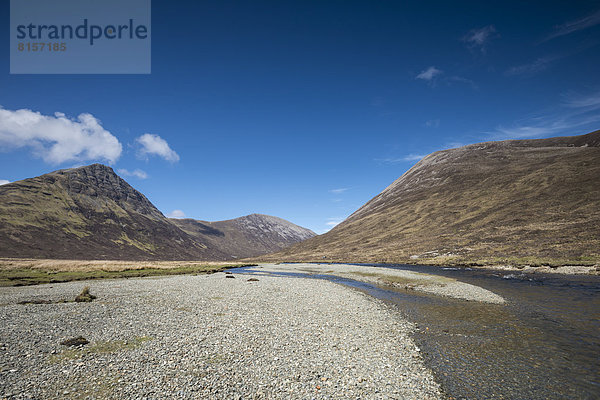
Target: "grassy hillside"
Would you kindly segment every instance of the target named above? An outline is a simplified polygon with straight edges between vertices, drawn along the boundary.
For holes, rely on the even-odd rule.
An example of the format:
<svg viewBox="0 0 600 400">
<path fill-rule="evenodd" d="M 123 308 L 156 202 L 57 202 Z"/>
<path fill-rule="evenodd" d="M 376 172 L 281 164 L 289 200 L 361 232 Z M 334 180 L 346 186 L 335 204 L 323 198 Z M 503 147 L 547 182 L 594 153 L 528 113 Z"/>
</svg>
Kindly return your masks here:
<svg viewBox="0 0 600 400">
<path fill-rule="evenodd" d="M 600 263 L 600 130 L 587 135 L 548 139 L 482 143 L 438 152 L 428 155 L 382 192 L 329 232 L 262 259 L 282 261 L 335 261 L 453 263 L 473 262 L 526 264 L 537 263 Z"/>
<path fill-rule="evenodd" d="M 313 232 L 277 217 L 255 214 L 226 221 L 210 222 L 168 219 L 143 195 L 114 173 L 112 168 L 99 164 L 57 171 L 37 177 L 0 186 L 0 257 L 27 258 L 129 260 L 229 260 L 259 255 L 279 250 L 305 239 L 314 236 Z"/>
<path fill-rule="evenodd" d="M 140 193 L 115 174 L 111 168 L 100 164 L 57 171 L 37 177 L 0 186 L 0 257 L 21 257 L 79 259 L 127 259 L 134 260 L 157 259 L 225 259 L 223 254 L 196 241 L 174 225 Z"/>
</svg>

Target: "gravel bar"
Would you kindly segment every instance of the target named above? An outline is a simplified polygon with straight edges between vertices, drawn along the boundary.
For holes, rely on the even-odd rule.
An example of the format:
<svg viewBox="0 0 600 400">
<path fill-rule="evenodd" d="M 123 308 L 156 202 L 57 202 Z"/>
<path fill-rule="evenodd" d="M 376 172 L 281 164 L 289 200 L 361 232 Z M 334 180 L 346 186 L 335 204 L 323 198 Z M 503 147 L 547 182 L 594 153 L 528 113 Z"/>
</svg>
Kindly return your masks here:
<svg viewBox="0 0 600 400">
<path fill-rule="evenodd" d="M 504 304 L 506 299 L 484 288 L 446 277 L 406 270 L 380 267 L 352 265 L 346 264 L 312 264 L 296 263 L 294 264 L 263 264 L 255 268 L 258 272 L 291 272 L 332 275 L 375 284 L 384 284 L 402 288 L 424 292 L 436 295 L 450 297 L 464 300 L 498 304 Z"/>
<path fill-rule="evenodd" d="M 414 327 L 395 311 L 378 300 L 359 292 L 328 281 L 280 277 L 258 276 L 259 281 L 247 281 L 254 276 L 238 274 L 232 279 L 223 273 L 208 275 L 73 282 L 41 286 L 0 288 L 0 398 L 23 399 L 109 399 L 219 398 L 228 399 L 298 398 L 303 399 L 366 398 L 379 399 L 441 399 L 440 390 L 410 335 Z M 57 303 L 62 300 L 72 300 L 87 284 L 97 299 L 90 303 Z M 59 343 L 81 335 L 91 343 L 81 347 L 69 348 Z M 49 301 L 54 304 L 17 304 L 24 301 Z"/>
</svg>

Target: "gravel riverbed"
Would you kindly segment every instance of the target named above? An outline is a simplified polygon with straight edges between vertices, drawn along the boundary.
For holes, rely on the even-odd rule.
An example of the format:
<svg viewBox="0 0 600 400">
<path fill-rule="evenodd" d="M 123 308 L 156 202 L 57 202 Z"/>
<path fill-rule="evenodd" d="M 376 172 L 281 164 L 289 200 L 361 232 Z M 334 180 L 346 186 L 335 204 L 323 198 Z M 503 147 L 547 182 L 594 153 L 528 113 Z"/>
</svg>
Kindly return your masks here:
<svg viewBox="0 0 600 400">
<path fill-rule="evenodd" d="M 345 264 L 335 264 L 295 263 L 293 264 L 264 264 L 256 267 L 255 271 L 266 273 L 273 272 L 315 274 L 330 275 L 342 277 L 374 284 L 382 284 L 443 296 L 464 300 L 498 304 L 504 304 L 506 299 L 484 288 L 441 276 L 410 271 L 406 270 Z"/>
<path fill-rule="evenodd" d="M 441 397 L 439 388 L 410 335 L 414 327 L 396 311 L 368 295 L 328 281 L 254 275 L 259 281 L 249 282 L 250 275 L 236 274 L 233 279 L 222 273 L 210 275 L 76 282 L 28 287 L 0 288 L 0 398 L 23 399 L 106 399 L 222 398 L 233 399 L 277 398 L 330 399 L 335 398 L 436 399 Z M 21 301 L 44 300 L 72 300 L 88 284 L 97 299 L 90 303 L 16 304 Z M 70 349 L 60 344 L 63 340 L 83 335 L 90 343 L 82 348 Z"/>
</svg>

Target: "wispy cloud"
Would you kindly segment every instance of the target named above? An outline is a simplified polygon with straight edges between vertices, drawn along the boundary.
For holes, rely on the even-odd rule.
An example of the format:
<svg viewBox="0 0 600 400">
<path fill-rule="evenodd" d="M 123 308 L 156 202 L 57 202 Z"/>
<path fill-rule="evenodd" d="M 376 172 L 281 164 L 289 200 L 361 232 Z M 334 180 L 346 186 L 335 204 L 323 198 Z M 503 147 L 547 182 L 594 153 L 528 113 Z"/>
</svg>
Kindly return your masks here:
<svg viewBox="0 0 600 400">
<path fill-rule="evenodd" d="M 132 176 L 141 179 L 147 179 L 148 177 L 147 173 L 144 171 L 140 169 L 136 169 L 132 171 L 130 171 L 126 169 L 118 169 L 118 173 L 124 176 Z"/>
<path fill-rule="evenodd" d="M 343 188 L 338 188 L 329 190 L 330 193 L 337 194 L 341 194 L 349 190 L 349 188 L 345 188 L 345 187 Z"/>
<path fill-rule="evenodd" d="M 403 161 L 407 161 L 408 162 L 421 160 L 421 159 L 426 156 L 422 154 L 410 154 L 403 157 L 402 158 Z"/>
<path fill-rule="evenodd" d="M 547 36 L 544 41 L 550 40 L 558 37 L 567 35 L 573 33 L 577 31 L 583 30 L 600 24 L 600 10 L 599 10 L 591 14 L 582 18 L 564 23 L 555 27 L 554 32 Z"/>
<path fill-rule="evenodd" d="M 179 161 L 180 157 L 175 151 L 171 149 L 167 141 L 162 138 L 158 135 L 146 133 L 135 140 L 141 146 L 138 150 L 138 155 L 143 158 L 147 158 L 149 154 L 159 156 L 170 162 L 175 162 Z"/>
<path fill-rule="evenodd" d="M 415 79 L 422 80 L 428 83 L 428 85 L 432 87 L 436 87 L 439 82 L 443 83 L 449 86 L 453 85 L 455 83 L 466 83 L 476 89 L 475 83 L 471 80 L 460 76 L 452 75 L 448 76 L 442 70 L 435 67 L 436 66 L 431 66 L 426 69 L 422 71 L 417 75 L 416 75 Z"/>
<path fill-rule="evenodd" d="M 327 222 L 325 224 L 330 227 L 333 227 L 343 222 L 344 218 L 338 217 L 334 217 L 336 218 L 328 218 Z"/>
<path fill-rule="evenodd" d="M 455 83 L 464 84 L 470 85 L 473 89 L 477 89 L 477 86 L 474 81 L 471 80 L 463 77 L 457 76 L 451 76 L 446 79 L 447 85 L 451 85 Z"/>
<path fill-rule="evenodd" d="M 443 71 L 439 69 L 434 66 L 431 66 L 426 69 L 420 72 L 415 78 L 416 79 L 424 80 L 430 82 L 431 82 L 437 77 L 443 74 Z"/>
<path fill-rule="evenodd" d="M 464 36 L 463 35 L 462 41 L 471 49 L 477 49 L 483 53 L 487 52 L 486 51 L 486 47 L 491 39 L 493 38 L 496 31 L 495 27 L 493 25 L 489 25 L 479 29 L 474 29 L 470 31 Z"/>
<path fill-rule="evenodd" d="M 3 185 L 10 183 L 10 181 L 2 179 L 0 179 L 0 186 Z"/>
<path fill-rule="evenodd" d="M 600 91 L 589 95 L 583 96 L 571 96 L 566 100 L 565 105 L 570 108 L 583 109 L 589 109 L 591 110 L 600 109 Z"/>
<path fill-rule="evenodd" d="M 427 155 L 421 154 L 412 154 L 412 153 L 401 157 L 381 158 L 376 159 L 376 161 L 387 164 L 393 164 L 407 162 L 412 162 L 420 160 Z"/>
<path fill-rule="evenodd" d="M 440 124 L 440 120 L 438 119 L 433 119 L 425 122 L 425 127 L 432 128 L 438 128 Z"/>
<path fill-rule="evenodd" d="M 326 222 L 323 224 L 327 227 L 323 229 L 318 229 L 314 231 L 318 233 L 319 234 L 323 234 L 328 232 L 329 231 L 344 220 L 345 218 L 340 217 L 336 217 L 334 218 L 328 218 Z"/>
<path fill-rule="evenodd" d="M 563 129 L 565 126 L 545 122 L 534 125 L 519 125 L 519 124 L 509 127 L 500 126 L 496 128 L 496 130 L 492 132 L 493 139 L 497 140 L 512 139 L 537 138 L 546 135 L 550 135 Z"/>
<path fill-rule="evenodd" d="M 466 143 L 454 141 L 455 142 L 450 142 L 445 145 L 444 148 L 445 149 L 450 149 L 462 147 L 466 145 Z"/>
<path fill-rule="evenodd" d="M 562 57 L 552 56 L 547 56 L 538 58 L 532 62 L 518 66 L 514 66 L 508 69 L 505 74 L 509 76 L 522 75 L 528 76 L 529 75 L 533 75 L 544 70 L 548 68 L 551 63 L 557 60 Z"/>
<path fill-rule="evenodd" d="M 428 155 L 437 151 L 441 151 L 465 146 L 468 143 L 453 141 L 447 142 L 443 145 L 435 148 L 431 148 L 429 153 L 425 154 L 418 154 L 412 153 L 404 156 L 393 158 L 381 158 L 374 160 L 381 163 L 390 164 L 395 164 L 399 163 L 412 162 L 419 161 Z"/>
<path fill-rule="evenodd" d="M 600 123 L 600 91 L 592 94 L 581 96 L 571 96 L 559 109 L 547 114 L 532 117 L 516 123 L 511 126 L 499 126 L 493 131 L 487 132 L 492 140 L 535 138 L 547 136 L 572 135 L 586 132 L 580 132 L 581 129 L 594 129 L 593 125 Z"/>
<path fill-rule="evenodd" d="M 0 108 L 0 149 L 9 150 L 23 148 L 30 148 L 34 156 L 42 158 L 46 163 L 55 164 L 94 160 L 104 160 L 111 164 L 117 161 L 122 152 L 122 146 L 118 139 L 102 127 L 101 122 L 92 115 L 87 113 L 82 113 L 76 118 L 68 118 L 65 114 L 57 112 L 53 115 L 46 115 L 27 109 L 21 109 L 13 111 Z"/>
<path fill-rule="evenodd" d="M 175 218 L 179 219 L 184 218 L 186 217 L 185 213 L 182 210 L 176 209 L 167 214 L 167 217 L 171 218 Z"/>
</svg>

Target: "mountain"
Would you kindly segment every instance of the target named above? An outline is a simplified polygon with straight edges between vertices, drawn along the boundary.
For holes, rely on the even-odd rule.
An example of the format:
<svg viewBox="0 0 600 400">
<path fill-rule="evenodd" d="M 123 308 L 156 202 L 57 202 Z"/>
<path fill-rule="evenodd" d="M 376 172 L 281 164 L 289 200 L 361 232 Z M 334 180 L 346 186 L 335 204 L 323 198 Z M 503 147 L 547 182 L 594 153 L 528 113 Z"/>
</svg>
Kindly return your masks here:
<svg viewBox="0 0 600 400">
<path fill-rule="evenodd" d="M 34 178 L 19 181 L 0 186 L 0 257 L 74 259 L 172 260 L 226 260 L 263 254 L 268 251 L 281 249 L 286 245 L 307 237 L 303 229 L 279 218 L 264 216 L 250 216 L 230 221 L 206 223 L 209 234 L 203 236 L 191 229 L 183 230 L 179 227 L 183 222 L 166 218 L 145 196 L 132 187 L 109 167 L 99 164 L 89 166 L 60 170 Z M 238 241 L 241 247 L 235 248 Z"/>
<path fill-rule="evenodd" d="M 63 259 L 214 259 L 224 258 L 223 254 L 198 243 L 190 236 L 175 226 L 143 195 L 114 173 L 112 168 L 99 164 L 84 167 L 60 170 L 34 178 L 23 180 L 0 186 L 0 257 L 58 258 Z"/>
<path fill-rule="evenodd" d="M 191 219 L 172 219 L 171 221 L 181 229 L 209 247 L 216 248 L 232 258 L 242 258 L 256 256 L 281 250 L 291 245 L 315 236 L 315 233 L 308 229 L 299 226 L 280 218 L 261 214 L 252 214 L 247 216 L 229 220 L 215 222 L 199 221 Z"/>
<path fill-rule="evenodd" d="M 452 261 L 501 260 L 553 260 L 600 261 L 600 130 L 586 135 L 533 140 L 517 140 L 481 143 L 433 153 L 423 159 L 379 194 L 326 234 L 310 239 L 264 259 L 283 261 L 325 260 L 376 262 L 416 262 L 439 263 Z"/>
</svg>

